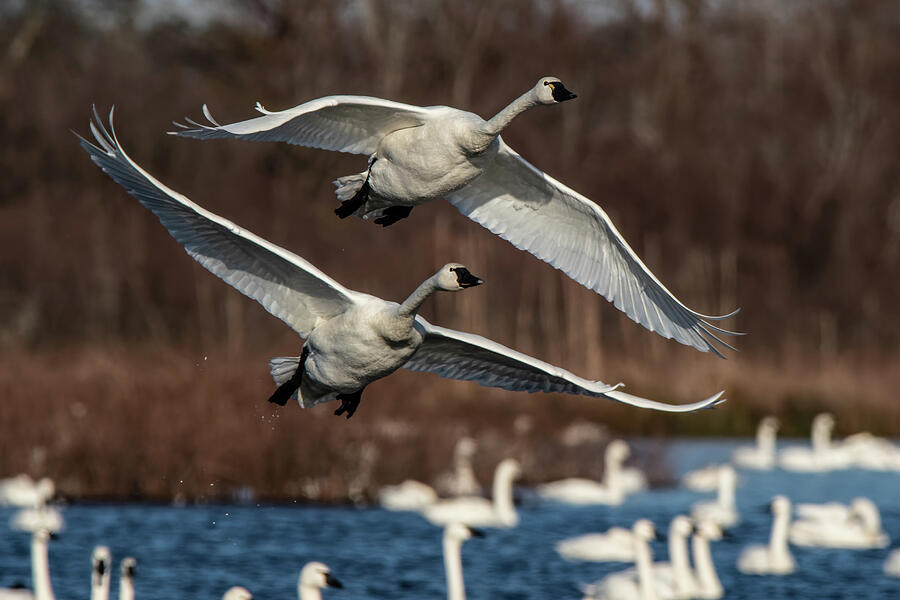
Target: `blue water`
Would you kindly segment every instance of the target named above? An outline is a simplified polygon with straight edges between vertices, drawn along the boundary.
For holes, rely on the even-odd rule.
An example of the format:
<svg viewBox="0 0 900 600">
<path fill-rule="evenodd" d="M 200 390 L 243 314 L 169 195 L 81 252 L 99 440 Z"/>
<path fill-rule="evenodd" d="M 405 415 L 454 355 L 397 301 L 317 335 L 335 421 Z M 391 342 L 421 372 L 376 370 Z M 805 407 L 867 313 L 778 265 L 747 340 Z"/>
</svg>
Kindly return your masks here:
<svg viewBox="0 0 900 600">
<path fill-rule="evenodd" d="M 50 546 L 51 575 L 57 598 L 89 597 L 90 553 L 97 543 L 110 546 L 116 564 L 128 554 L 138 558 L 137 599 L 218 599 L 231 585 L 244 585 L 258 598 L 295 598 L 298 572 L 306 561 L 319 560 L 327 563 L 346 589 L 324 591 L 326 600 L 383 598 L 414 599 L 446 596 L 440 540 L 443 532 L 413 513 L 393 513 L 375 508 L 358 509 L 298 506 L 167 506 L 108 504 L 64 507 L 66 529 Z M 900 545 L 900 474 L 853 471 L 798 475 L 781 471 L 763 472 L 742 471 L 737 498 L 743 521 L 731 531 L 733 537 L 712 544 L 713 557 L 728 598 L 900 598 L 900 580 L 883 576 L 882 563 L 890 549 L 861 551 L 791 548 L 799 569 L 791 576 L 746 576 L 736 571 L 735 562 L 743 545 L 767 541 L 771 516 L 762 509 L 777 492 L 797 502 L 846 501 L 862 494 L 873 499 L 881 510 L 885 529 L 895 545 Z M 711 496 L 677 489 L 660 489 L 634 495 L 621 507 L 574 507 L 526 500 L 520 508 L 521 525 L 511 530 L 486 530 L 487 538 L 468 541 L 462 549 L 467 595 L 473 599 L 535 599 L 580 598 L 579 584 L 592 582 L 626 564 L 567 562 L 556 554 L 552 545 L 560 539 L 617 525 L 627 526 L 640 517 L 651 518 L 663 532 L 674 515 L 687 512 L 694 501 Z M 0 587 L 30 580 L 29 536 L 0 527 Z M 727 459 L 735 442 L 701 442 L 672 443 L 665 456 L 676 473 L 713 461 Z M 654 543 L 655 559 L 666 559 L 665 543 Z M 0 508 L 0 523 L 8 522 L 14 511 Z"/>
</svg>

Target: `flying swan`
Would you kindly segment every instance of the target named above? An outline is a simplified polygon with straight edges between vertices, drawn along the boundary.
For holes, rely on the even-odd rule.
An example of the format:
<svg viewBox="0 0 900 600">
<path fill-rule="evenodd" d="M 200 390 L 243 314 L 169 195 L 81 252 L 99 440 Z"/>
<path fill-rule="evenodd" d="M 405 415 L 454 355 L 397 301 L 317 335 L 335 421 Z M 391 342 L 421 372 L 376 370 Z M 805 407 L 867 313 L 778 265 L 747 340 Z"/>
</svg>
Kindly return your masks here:
<svg viewBox="0 0 900 600">
<path fill-rule="evenodd" d="M 452 262 L 422 283 L 406 300 L 399 304 L 347 289 L 305 260 L 200 207 L 155 179 L 127 156 L 114 135 L 112 109 L 108 132 L 95 109 L 90 127 L 99 147 L 78 136 L 93 162 L 151 211 L 196 261 L 229 284 L 256 301 L 306 339 L 300 357 L 271 359 L 270 370 L 279 387 L 269 400 L 283 405 L 292 397 L 304 408 L 335 399 L 343 401 L 335 413 L 353 416 L 365 386 L 402 367 L 509 390 L 536 392 L 559 392 L 605 398 L 634 406 L 672 412 L 687 412 L 720 404 L 722 392 L 694 404 L 671 405 L 634 396 L 598 381 L 591 381 L 482 337 L 432 325 L 415 312 L 434 291 L 459 291 L 483 283 L 463 266 Z"/>
<path fill-rule="evenodd" d="M 341 177 L 334 182 L 341 206 L 334 211 L 342 218 L 355 214 L 386 226 L 408 216 L 413 207 L 444 197 L 460 212 L 518 247 L 559 269 L 584 286 L 602 295 L 636 322 L 666 338 L 721 356 L 714 343 L 733 349 L 715 334 L 739 335 L 712 324 L 738 313 L 710 317 L 687 308 L 651 273 L 615 227 L 607 214 L 595 203 L 537 169 L 504 143 L 499 135 L 517 115 L 535 106 L 556 104 L 576 97 L 555 77 L 542 77 L 535 85 L 487 121 L 473 113 L 446 106 L 421 107 L 372 97 L 345 95 L 322 97 L 283 111 L 269 111 L 257 102 L 261 117 L 224 125 L 217 123 L 204 103 L 202 110 L 210 126 L 187 119 L 190 125 L 174 124 L 181 129 L 170 134 L 201 139 L 232 138 L 254 141 L 274 141 L 335 151 L 369 155 L 368 166 L 362 173 Z"/>
</svg>

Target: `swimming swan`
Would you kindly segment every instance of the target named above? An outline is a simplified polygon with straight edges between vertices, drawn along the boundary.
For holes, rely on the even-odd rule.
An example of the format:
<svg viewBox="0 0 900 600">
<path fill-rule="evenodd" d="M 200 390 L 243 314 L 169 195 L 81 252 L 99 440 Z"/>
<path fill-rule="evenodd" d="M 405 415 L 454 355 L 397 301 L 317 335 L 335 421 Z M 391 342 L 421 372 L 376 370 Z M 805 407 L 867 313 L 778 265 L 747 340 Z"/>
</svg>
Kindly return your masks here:
<svg viewBox="0 0 900 600">
<path fill-rule="evenodd" d="M 367 171 L 335 180 L 337 196 L 343 203 L 335 212 L 342 218 L 354 213 L 386 226 L 408 216 L 414 206 L 444 197 L 465 215 L 520 248 L 551 264 L 588 288 L 600 293 L 635 321 L 667 338 L 722 356 L 714 343 L 733 349 L 715 334 L 738 335 L 709 323 L 731 317 L 738 311 L 722 316 L 705 316 L 686 307 L 650 272 L 598 205 L 534 167 L 504 143 L 499 134 L 523 111 L 541 105 L 552 105 L 576 97 L 555 77 L 542 77 L 535 85 L 488 121 L 470 112 L 444 106 L 421 107 L 372 97 L 343 95 L 323 97 L 283 111 L 270 112 L 257 103 L 261 117 L 225 125 L 216 123 L 205 104 L 202 111 L 211 125 L 202 125 L 188 119 L 190 126 L 174 123 L 182 130 L 170 134 L 201 139 L 232 138 L 254 141 L 273 141 L 370 156 Z"/>
<path fill-rule="evenodd" d="M 109 548 L 105 546 L 96 546 L 92 554 L 91 600 L 109 600 L 111 569 L 111 558 Z"/>
<path fill-rule="evenodd" d="M 465 589 L 462 569 L 461 548 L 463 542 L 474 537 L 484 537 L 483 533 L 476 529 L 471 528 L 461 523 L 454 522 L 446 525 L 443 534 L 443 551 L 448 600 L 465 600 Z"/>
<path fill-rule="evenodd" d="M 301 571 L 298 581 L 298 596 L 299 600 L 322 600 L 321 590 L 327 587 L 336 588 L 343 588 L 342 583 L 333 576 L 329 567 L 320 562 L 310 562 L 305 565 Z"/>
<path fill-rule="evenodd" d="M 734 469 L 729 465 L 721 465 L 718 472 L 718 489 L 717 498 L 712 501 L 703 501 L 695 503 L 692 507 L 691 514 L 695 521 L 710 521 L 723 528 L 733 527 L 739 520 L 739 515 L 736 508 L 735 499 L 736 475 Z"/>
<path fill-rule="evenodd" d="M 11 522 L 12 528 L 31 532 L 31 560 L 33 595 L 34 600 L 54 600 L 55 596 L 52 587 L 49 571 L 48 542 L 63 527 L 62 519 L 59 511 L 44 509 L 25 509 L 16 514 Z M 17 589 L 9 595 L 17 594 L 22 595 L 21 590 Z"/>
<path fill-rule="evenodd" d="M 797 447 L 787 448 L 781 451 L 778 458 L 780 467 L 786 470 L 801 472 L 820 472 L 850 468 L 852 460 L 852 453 L 843 449 L 838 445 L 832 443 L 831 436 L 835 421 L 832 415 L 828 413 L 822 413 L 815 416 L 811 425 L 811 447 Z"/>
<path fill-rule="evenodd" d="M 732 460 L 737 466 L 748 469 L 763 470 L 769 470 L 774 467 L 776 455 L 776 435 L 778 427 L 778 421 L 773 417 L 765 417 L 759 423 L 756 434 L 756 445 L 749 447 L 740 447 L 735 450 L 732 456 Z"/>
<path fill-rule="evenodd" d="M 689 562 L 687 542 L 693 531 L 693 526 L 689 518 L 683 515 L 678 515 L 670 522 L 668 542 L 669 562 L 654 562 L 652 566 L 653 572 L 654 586 L 659 597 L 675 600 L 685 600 L 693 597 L 695 585 Z"/>
<path fill-rule="evenodd" d="M 773 522 L 768 545 L 752 545 L 743 549 L 738 558 L 737 567 L 742 573 L 763 575 L 767 574 L 782 575 L 793 573 L 795 569 L 795 562 L 788 548 L 788 528 L 791 516 L 791 503 L 785 496 L 777 496 L 772 500 L 771 507 L 773 515 Z"/>
<path fill-rule="evenodd" d="M 153 178 L 127 156 L 114 135 L 111 110 L 109 133 L 94 110 L 96 121 L 90 125 L 99 147 L 78 136 L 93 161 L 152 212 L 195 260 L 307 338 L 300 357 L 271 359 L 270 368 L 278 388 L 270 400 L 282 405 L 294 397 L 304 408 L 337 398 L 343 402 L 335 413 L 353 415 L 366 385 L 402 367 L 509 390 L 559 392 L 601 397 L 637 406 L 673 412 L 692 411 L 719 403 L 722 393 L 693 404 L 674 406 L 633 396 L 603 383 L 586 380 L 567 371 L 505 347 L 483 337 L 434 326 L 415 314 L 421 304 L 436 290 L 459 291 L 483 283 L 460 264 L 450 263 L 422 283 L 401 305 L 347 289 L 302 258 L 259 237 L 207 211 Z"/>
<path fill-rule="evenodd" d="M 653 574 L 652 552 L 648 542 L 655 537 L 654 525 L 649 520 L 639 519 L 632 528 L 637 578 L 633 569 L 610 574 L 601 580 L 583 587 L 585 595 L 583 600 L 657 600 L 657 596 Z"/>
<path fill-rule="evenodd" d="M 698 492 L 708 492 L 715 491 L 719 488 L 720 470 L 723 464 L 712 464 L 686 472 L 681 478 L 681 485 L 686 488 Z"/>
<path fill-rule="evenodd" d="M 692 541 L 692 554 L 694 565 L 694 586 L 693 597 L 702 599 L 715 600 L 722 597 L 724 593 L 723 587 L 717 575 L 710 551 L 709 541 L 722 539 L 722 532 L 718 525 L 709 521 L 701 521 L 696 525 Z"/>
<path fill-rule="evenodd" d="M 419 511 L 439 500 L 437 494 L 433 488 L 421 482 L 410 479 L 396 485 L 383 486 L 378 493 L 379 504 L 384 508 L 394 511 Z"/>
<path fill-rule="evenodd" d="M 469 526 L 508 528 L 518 524 L 518 516 L 513 503 L 512 492 L 512 481 L 521 474 L 520 464 L 515 460 L 507 458 L 501 461 L 495 469 L 493 485 L 493 501 L 480 497 L 460 497 L 440 501 L 425 508 L 422 513 L 427 520 L 436 525 L 445 525 L 452 522 L 459 522 Z"/>
<path fill-rule="evenodd" d="M 795 507 L 799 518 L 790 524 L 789 539 L 792 544 L 802 546 L 857 549 L 884 548 L 889 544 L 889 538 L 881 527 L 880 514 L 876 505 L 868 498 L 855 498 L 849 506 L 837 503 L 815 504 L 802 504 Z"/>
<path fill-rule="evenodd" d="M 602 533 L 592 533 L 565 539 L 558 542 L 555 546 L 556 551 L 563 557 L 570 560 L 579 560 L 597 562 L 635 562 L 633 534 L 630 529 L 619 527 L 613 527 Z"/>
<path fill-rule="evenodd" d="M 883 565 L 883 571 L 886 575 L 894 577 L 900 577 L 900 549 L 894 549 L 889 554 Z"/>
<path fill-rule="evenodd" d="M 119 595 L 119 600 L 134 600 L 134 587 L 133 580 L 136 573 L 136 559 L 132 557 L 126 557 L 122 562 L 120 568 Z"/>
<path fill-rule="evenodd" d="M 383 508 L 396 511 L 419 511 L 438 500 L 438 495 L 434 488 L 424 483 L 412 479 L 408 479 L 397 485 L 388 485 L 380 488 L 378 494 L 378 501 Z M 471 457 L 475 449 L 475 439 L 464 437 L 457 441 L 454 450 L 454 470 L 439 477 L 438 484 L 448 493 L 453 496 L 479 495 L 482 491 L 475 478 L 471 463 Z"/>
<path fill-rule="evenodd" d="M 614 440 L 608 444 L 605 453 L 605 465 L 602 482 L 581 478 L 569 478 L 540 485 L 536 489 L 537 494 L 544 499 L 579 505 L 620 505 L 624 500 L 626 492 L 622 484 L 621 475 L 622 464 L 629 455 L 630 451 L 626 443 L 620 440 Z"/>
<path fill-rule="evenodd" d="M 222 600 L 252 600 L 253 597 L 251 592 L 242 586 L 233 586 L 227 590 L 223 596 Z"/>
</svg>

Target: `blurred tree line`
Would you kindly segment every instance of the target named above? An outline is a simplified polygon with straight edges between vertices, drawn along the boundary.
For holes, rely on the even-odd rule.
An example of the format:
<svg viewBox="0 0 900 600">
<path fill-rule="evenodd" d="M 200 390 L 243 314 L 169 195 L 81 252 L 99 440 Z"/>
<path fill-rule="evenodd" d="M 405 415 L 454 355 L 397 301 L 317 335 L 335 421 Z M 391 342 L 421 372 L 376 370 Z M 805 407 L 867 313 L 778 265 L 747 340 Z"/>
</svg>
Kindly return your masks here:
<svg viewBox="0 0 900 600">
<path fill-rule="evenodd" d="M 0 371 L 5 371 L 3 394 L 29 404 L 36 390 L 17 378 L 24 372 L 59 380 L 47 393 L 67 394 L 78 354 L 113 347 L 112 356 L 165 351 L 214 356 L 254 374 L 254 395 L 269 388 L 263 357 L 298 352 L 299 342 L 283 325 L 194 264 L 151 216 L 101 173 L 79 148 L 71 130 L 87 136 L 91 104 L 103 113 L 115 104 L 117 134 L 130 155 L 156 177 L 205 207 L 307 258 L 348 287 L 398 300 L 447 260 L 462 261 L 489 283 L 474 293 L 433 298 L 423 313 L 443 325 L 474 331 L 596 379 L 627 381 L 633 393 L 687 401 L 726 386 L 733 401 L 771 395 L 756 412 L 791 410 L 791 402 L 823 393 L 870 395 L 874 413 L 893 415 L 881 428 L 898 424 L 891 400 L 900 338 L 900 167 L 900 5 L 894 0 L 715 1 L 691 0 L 530 1 L 242 0 L 185 3 L 187 10 L 167 13 L 163 4 L 101 0 L 29 0 L 0 7 L 0 315 Z M 366 94 L 422 105 L 449 104 L 488 117 L 548 73 L 560 77 L 579 99 L 559 107 L 532 111 L 516 120 L 503 137 L 530 162 L 599 203 L 654 273 L 688 306 L 711 315 L 743 308 L 727 326 L 751 334 L 735 342 L 742 352 L 723 362 L 644 331 L 604 301 L 530 255 L 522 253 L 441 203 L 423 207 L 390 229 L 334 216 L 333 178 L 363 170 L 365 158 L 273 144 L 183 140 L 164 135 L 172 120 L 199 116 L 204 102 L 221 123 L 250 118 L 255 101 L 277 111 L 329 93 Z M 428 377 L 411 388 L 417 396 L 462 390 Z M 659 418 L 612 410 L 626 430 Z M 398 376 L 381 390 L 407 390 L 411 381 Z M 746 432 L 753 424 L 749 418 L 730 428 Z M 46 368 L 22 369 L 29 356 Z M 129 369 L 142 369 L 140 360 L 123 360 Z M 486 394 L 469 386 L 463 394 Z"/>
</svg>

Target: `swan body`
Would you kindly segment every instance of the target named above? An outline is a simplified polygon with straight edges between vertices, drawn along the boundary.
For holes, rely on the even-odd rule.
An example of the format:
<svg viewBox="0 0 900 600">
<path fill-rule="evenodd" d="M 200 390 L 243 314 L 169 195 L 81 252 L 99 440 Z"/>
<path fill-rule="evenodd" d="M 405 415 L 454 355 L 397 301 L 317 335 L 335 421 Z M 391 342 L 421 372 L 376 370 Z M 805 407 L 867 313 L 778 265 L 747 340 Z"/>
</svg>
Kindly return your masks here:
<svg viewBox="0 0 900 600">
<path fill-rule="evenodd" d="M 126 557 L 122 562 L 120 568 L 119 595 L 119 600 L 134 600 L 134 586 L 133 581 L 136 571 L 137 561 L 132 557 Z"/>
<path fill-rule="evenodd" d="M 773 516 L 773 522 L 768 545 L 752 545 L 743 549 L 738 558 L 737 567 L 742 573 L 763 575 L 767 574 L 782 575 L 793 573 L 795 569 L 795 562 L 788 548 L 788 528 L 791 516 L 791 503 L 785 496 L 776 496 L 773 500 L 771 505 Z"/>
<path fill-rule="evenodd" d="M 96 546 L 92 554 L 91 600 L 108 600 L 109 598 L 111 571 L 110 567 L 111 563 L 111 558 L 109 548 L 105 546 Z"/>
<path fill-rule="evenodd" d="M 413 480 L 406 480 L 400 484 L 385 486 L 380 489 L 378 493 L 379 504 L 385 509 L 397 511 L 416 511 L 421 510 L 437 501 L 438 497 L 434 489 L 423 483 Z"/>
<path fill-rule="evenodd" d="M 833 470 L 849 468 L 852 464 L 852 454 L 832 443 L 831 436 L 834 425 L 834 418 L 829 413 L 822 413 L 814 417 L 811 428 L 811 448 L 803 447 L 787 448 L 781 451 L 778 458 L 779 466 L 786 470 L 801 472 L 823 472 Z"/>
<path fill-rule="evenodd" d="M 14 477 L 0 480 L 0 505 L 7 505 L 25 508 L 31 507 L 35 508 L 43 506 L 52 498 L 55 492 L 55 486 L 53 481 L 46 477 L 36 481 L 26 474 L 21 474 Z"/>
<path fill-rule="evenodd" d="M 715 600 L 723 596 L 724 590 L 716 572 L 709 545 L 709 541 L 721 539 L 723 533 L 717 524 L 707 521 L 702 521 L 696 526 L 692 541 L 692 553 L 694 564 L 693 597 L 702 599 Z"/>
<path fill-rule="evenodd" d="M 670 411 L 689 411 L 713 405 L 721 401 L 721 393 L 699 403 L 673 406 L 633 396 L 603 383 L 590 381 L 481 337 L 435 326 L 415 314 L 422 303 L 435 291 L 459 291 L 482 283 L 463 266 L 452 262 L 421 284 L 403 303 L 390 302 L 346 288 L 303 259 L 207 211 L 156 180 L 127 156 L 113 133 L 108 132 L 95 112 L 96 121 L 90 125 L 98 146 L 81 138 L 81 144 L 95 163 L 151 211 L 195 260 L 290 326 L 306 340 L 300 357 L 271 359 L 270 367 L 278 389 L 270 400 L 282 405 L 294 397 L 303 408 L 337 398 L 343 401 L 336 413 L 354 413 L 364 386 L 402 367 L 510 390 L 560 392 L 602 397 L 641 407 Z"/>
<path fill-rule="evenodd" d="M 448 600 L 465 600 L 465 589 L 462 569 L 461 548 L 463 542 L 474 537 L 483 537 L 483 533 L 458 522 L 453 522 L 445 525 L 443 536 L 443 551 Z"/>
<path fill-rule="evenodd" d="M 740 447 L 735 450 L 732 456 L 733 463 L 741 468 L 759 470 L 770 470 L 775 466 L 776 458 L 776 437 L 778 422 L 773 416 L 762 419 L 757 429 L 755 446 L 747 447 Z"/>
<path fill-rule="evenodd" d="M 439 475 L 434 485 L 444 494 L 451 496 L 473 496 L 482 494 L 482 489 L 475 476 L 472 464 L 472 458 L 477 448 L 477 442 L 472 437 L 461 437 L 454 446 L 453 470 Z"/>
<path fill-rule="evenodd" d="M 560 555 L 567 559 L 597 562 L 635 562 L 633 532 L 629 529 L 618 527 L 613 527 L 603 533 L 595 533 L 587 534 L 562 540 L 556 544 L 555 548 Z"/>
<path fill-rule="evenodd" d="M 640 519 L 632 527 L 632 539 L 636 565 L 636 569 L 629 569 L 622 572 L 612 573 L 600 581 L 584 586 L 585 600 L 657 600 L 658 597 L 653 576 L 652 552 L 648 542 L 655 537 L 653 524 L 645 519 Z"/>
<path fill-rule="evenodd" d="M 712 501 L 703 501 L 695 503 L 692 507 L 691 514 L 692 518 L 697 521 L 710 521 L 723 528 L 733 527 L 740 520 L 735 501 L 736 473 L 730 465 L 721 465 L 718 471 L 718 488 L 717 498 Z"/>
<path fill-rule="evenodd" d="M 900 577 L 900 549 L 894 549 L 889 554 L 883 565 L 883 571 L 886 575 L 894 577 Z"/>
<path fill-rule="evenodd" d="M 691 522 L 686 516 L 677 515 L 670 524 L 668 538 L 669 562 L 653 562 L 652 569 L 654 584 L 658 597 L 676 600 L 686 600 L 693 597 L 695 586 L 694 578 L 690 566 L 688 554 L 687 541 L 693 531 L 693 526 Z"/>
<path fill-rule="evenodd" d="M 626 493 L 621 478 L 622 464 L 631 453 L 625 441 L 615 440 L 609 443 L 605 452 L 605 465 L 602 482 L 581 478 L 570 478 L 544 484 L 537 487 L 537 494 L 544 499 L 579 505 L 601 504 L 608 505 L 620 505 L 624 500 Z"/>
<path fill-rule="evenodd" d="M 900 450 L 896 445 L 885 439 L 876 437 L 866 431 L 845 437 L 840 443 L 840 448 L 849 455 L 849 459 L 852 465 L 862 469 L 882 471 L 900 471 Z"/>
<path fill-rule="evenodd" d="M 487 121 L 470 112 L 444 106 L 421 107 L 372 97 L 343 95 L 320 98 L 283 111 L 269 111 L 257 104 L 261 117 L 219 126 L 204 104 L 203 111 L 211 125 L 202 125 L 192 121 L 171 134 L 201 139 L 232 138 L 254 141 L 274 141 L 370 156 L 367 171 L 335 180 L 337 196 L 344 204 L 336 211 L 342 218 L 354 213 L 386 226 L 408 215 L 412 207 L 444 197 L 465 215 L 522 249 L 530 252 L 606 298 L 635 321 L 665 337 L 722 356 L 715 344 L 732 348 L 715 336 L 719 333 L 735 335 L 710 323 L 733 315 L 707 316 L 688 309 L 649 271 L 599 206 L 531 165 L 502 141 L 500 133 L 516 116 L 535 106 L 555 104 L 574 97 L 556 77 L 542 77 L 535 85 Z"/>
<path fill-rule="evenodd" d="M 252 600 L 253 597 L 251 592 L 242 586 L 233 586 L 227 590 L 223 596 L 222 600 Z"/>
<path fill-rule="evenodd" d="M 693 491 L 702 492 L 706 492 L 717 491 L 719 484 L 719 472 L 722 465 L 718 464 L 712 464 L 688 472 L 683 475 L 681 479 L 682 486 Z"/>
<path fill-rule="evenodd" d="M 496 466 L 493 485 L 493 501 L 480 497 L 462 497 L 440 501 L 425 508 L 422 513 L 427 520 L 436 525 L 445 525 L 452 522 L 458 522 L 471 527 L 487 527 L 504 528 L 513 527 L 518 524 L 518 515 L 513 504 L 512 493 L 512 481 L 522 473 L 519 463 L 513 459 L 505 459 Z"/>
<path fill-rule="evenodd" d="M 10 588 L 4 588 L 0 589 L 0 600 L 34 600 L 35 596 L 31 590 L 25 587 L 14 587 Z"/>
<path fill-rule="evenodd" d="M 329 567 L 320 562 L 310 562 L 305 565 L 301 571 L 298 581 L 298 596 L 299 600 L 321 600 L 322 597 L 321 590 L 327 588 L 343 588 L 342 583 L 333 576 Z"/>
<path fill-rule="evenodd" d="M 794 545 L 836 548 L 863 549 L 888 547 L 889 539 L 881 527 L 880 513 L 874 503 L 866 498 L 855 498 L 849 506 L 836 503 L 830 503 L 822 505 L 798 505 L 797 513 L 800 518 L 791 524 L 789 530 L 789 541 Z"/>
</svg>

